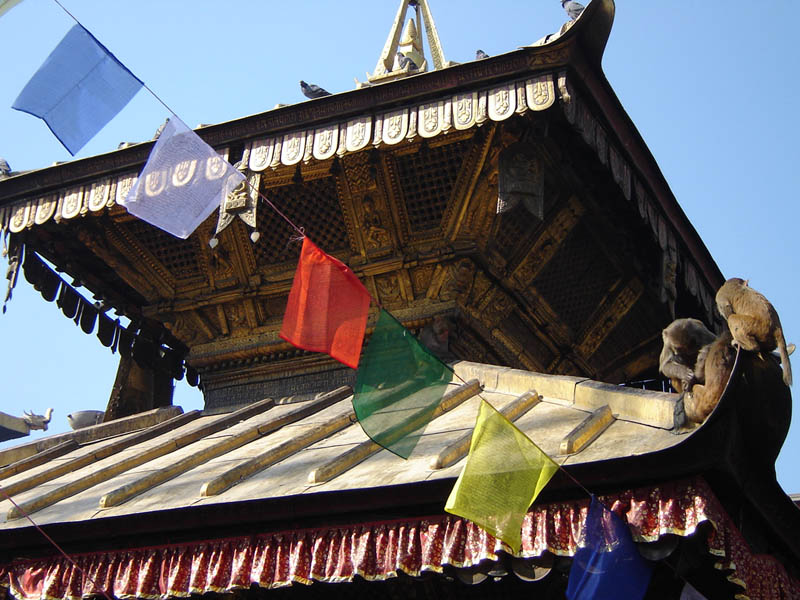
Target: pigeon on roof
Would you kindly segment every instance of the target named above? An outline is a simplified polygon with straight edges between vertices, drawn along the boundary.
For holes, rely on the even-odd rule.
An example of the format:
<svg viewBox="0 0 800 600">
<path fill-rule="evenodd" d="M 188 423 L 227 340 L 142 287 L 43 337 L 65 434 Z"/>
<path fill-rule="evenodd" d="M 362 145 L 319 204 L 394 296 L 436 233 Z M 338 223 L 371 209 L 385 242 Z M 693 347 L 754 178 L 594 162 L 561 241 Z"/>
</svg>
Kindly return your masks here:
<svg viewBox="0 0 800 600">
<path fill-rule="evenodd" d="M 476 55 L 475 59 L 478 60 L 489 58 L 489 55 L 479 48 L 477 51 L 476 49 Z"/>
<path fill-rule="evenodd" d="M 0 157 L 0 178 L 8 177 L 11 173 L 11 169 L 8 163 L 4 158 Z"/>
<path fill-rule="evenodd" d="M 410 58 L 406 56 L 402 53 L 398 51 L 396 55 L 399 67 L 403 70 L 416 70 L 419 68 L 414 61 Z"/>
<path fill-rule="evenodd" d="M 160 125 L 154 134 L 152 139 L 157 140 L 160 136 L 164 130 L 167 124 L 169 123 L 170 119 L 168 116 L 165 121 Z"/>
<path fill-rule="evenodd" d="M 312 99 L 318 98 L 326 96 L 331 95 L 329 92 L 317 85 L 313 84 L 309 84 L 302 80 L 300 80 L 300 85 L 302 92 L 307 98 Z"/>
<path fill-rule="evenodd" d="M 562 6 L 565 10 L 570 19 L 574 21 L 580 16 L 583 11 L 585 7 L 580 3 L 576 1 L 572 0 L 561 0 Z"/>
</svg>

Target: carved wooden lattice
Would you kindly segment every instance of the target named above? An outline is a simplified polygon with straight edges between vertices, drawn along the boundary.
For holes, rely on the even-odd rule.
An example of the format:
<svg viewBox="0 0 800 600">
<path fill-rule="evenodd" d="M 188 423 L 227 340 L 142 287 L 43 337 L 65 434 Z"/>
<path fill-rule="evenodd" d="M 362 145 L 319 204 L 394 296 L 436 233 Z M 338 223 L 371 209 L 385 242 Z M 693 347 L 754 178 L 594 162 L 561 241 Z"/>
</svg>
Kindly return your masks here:
<svg viewBox="0 0 800 600">
<path fill-rule="evenodd" d="M 540 226 L 542 222 L 521 205 L 500 215 L 493 243 L 503 256 L 509 258 L 509 252 L 514 252 L 523 240 L 530 244 L 536 239 L 531 234 Z"/>
<path fill-rule="evenodd" d="M 130 222 L 125 225 L 143 247 L 153 254 L 176 279 L 185 279 L 202 276 L 199 260 L 198 238 L 197 234 L 186 240 L 179 239 L 143 221 L 135 220 Z"/>
<path fill-rule="evenodd" d="M 661 325 L 650 307 L 642 302 L 637 302 L 633 307 L 622 319 L 617 326 L 601 344 L 595 352 L 590 362 L 596 368 L 601 370 L 626 352 L 633 349 L 638 341 L 643 341 L 643 338 L 655 331 L 659 331 Z"/>
<path fill-rule="evenodd" d="M 416 153 L 396 157 L 398 178 L 405 200 L 411 230 L 422 231 L 433 229 L 439 226 L 443 215 L 452 194 L 453 188 L 471 143 L 467 140 L 433 148 L 429 148 Z"/>
<path fill-rule="evenodd" d="M 330 252 L 346 248 L 349 244 L 342 212 L 339 204 L 335 180 L 331 176 L 297 184 L 264 190 L 264 194 L 290 219 L 297 225 L 304 228 L 305 232 L 315 244 L 325 251 Z M 261 204 L 258 214 L 258 229 L 262 234 L 261 240 L 254 246 L 257 264 L 272 264 L 298 260 L 301 243 L 289 243 L 290 239 L 298 235 L 274 210 Z"/>
<path fill-rule="evenodd" d="M 503 324 L 504 331 L 524 349 L 528 355 L 535 359 L 541 365 L 540 369 L 545 369 L 555 357 L 554 353 L 532 332 L 530 328 L 519 315 L 516 310 L 507 318 Z"/>
<path fill-rule="evenodd" d="M 534 285 L 541 295 L 556 311 L 573 333 L 581 331 L 589 318 L 612 285 L 620 276 L 617 270 L 608 260 L 600 247 L 592 238 L 585 226 L 579 224 L 564 242 L 555 255 L 535 280 Z"/>
</svg>

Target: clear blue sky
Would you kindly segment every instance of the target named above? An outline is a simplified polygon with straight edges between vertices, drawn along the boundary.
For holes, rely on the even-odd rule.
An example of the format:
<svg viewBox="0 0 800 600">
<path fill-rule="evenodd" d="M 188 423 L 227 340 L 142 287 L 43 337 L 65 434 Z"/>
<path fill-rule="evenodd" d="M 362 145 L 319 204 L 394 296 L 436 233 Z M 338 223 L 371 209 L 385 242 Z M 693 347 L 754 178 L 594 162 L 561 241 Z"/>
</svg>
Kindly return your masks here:
<svg viewBox="0 0 800 600">
<path fill-rule="evenodd" d="M 679 201 L 726 277 L 742 276 L 771 300 L 780 313 L 787 339 L 800 344 L 800 309 L 798 305 L 797 200 L 800 178 L 796 145 L 800 132 L 794 112 L 800 93 L 797 75 L 800 54 L 791 23 L 797 4 L 790 0 L 714 3 L 617 0 L 617 17 L 603 62 L 606 75 L 658 162 Z M 322 0 L 213 2 L 206 0 L 142 0 L 135 2 L 62 0 L 79 19 L 189 125 L 220 122 L 267 110 L 276 104 L 304 101 L 297 84 L 301 77 L 337 93 L 354 88 L 353 78 L 373 70 L 398 6 L 398 0 L 355 0 L 347 3 Z M 4 412 L 19 415 L 27 408 L 42 414 L 49 405 L 56 409 L 50 433 L 67 430 L 66 415 L 73 410 L 105 408 L 118 360 L 93 337 L 85 335 L 21 280 L 7 314 L 0 316 L 0 377 Z M 39 119 L 9 109 L 18 92 L 73 23 L 52 0 L 26 0 L 0 19 L 0 53 L 3 63 L 0 91 L 0 153 L 15 170 L 39 168 L 71 158 Z M 565 17 L 558 0 L 510 0 L 480 1 L 430 0 L 447 59 L 461 62 L 472 60 L 478 47 L 493 55 L 511 51 L 558 29 Z M 148 140 L 168 113 L 143 90 L 125 110 L 80 152 L 81 157 L 114 150 L 119 142 Z M 800 492 L 800 417 L 792 427 L 777 465 L 779 479 L 787 492 Z M 186 409 L 202 407 L 200 393 L 180 383 L 174 400 Z M 757 400 L 769 411 L 769 397 Z"/>
</svg>

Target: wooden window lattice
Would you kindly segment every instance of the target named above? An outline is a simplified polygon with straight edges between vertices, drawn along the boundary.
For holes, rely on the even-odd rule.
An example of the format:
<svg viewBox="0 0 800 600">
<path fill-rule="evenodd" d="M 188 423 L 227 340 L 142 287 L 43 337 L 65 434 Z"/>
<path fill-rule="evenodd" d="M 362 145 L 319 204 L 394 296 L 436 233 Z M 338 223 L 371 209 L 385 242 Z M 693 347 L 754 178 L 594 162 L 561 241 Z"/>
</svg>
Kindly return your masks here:
<svg viewBox="0 0 800 600">
<path fill-rule="evenodd" d="M 423 231 L 433 229 L 439 226 L 452 194 L 454 186 L 471 143 L 466 140 L 395 157 L 399 182 L 402 189 L 411 229 L 415 231 Z"/>
<path fill-rule="evenodd" d="M 296 184 L 264 190 L 264 194 L 291 220 L 299 227 L 303 227 L 305 232 L 318 247 L 327 252 L 337 251 L 348 247 L 349 243 L 343 216 L 339 203 L 335 180 L 331 176 Z M 258 264 L 273 264 L 298 260 L 301 244 L 289 242 L 297 234 L 275 211 L 261 203 L 258 213 L 258 229 L 263 235 L 254 248 Z"/>
</svg>

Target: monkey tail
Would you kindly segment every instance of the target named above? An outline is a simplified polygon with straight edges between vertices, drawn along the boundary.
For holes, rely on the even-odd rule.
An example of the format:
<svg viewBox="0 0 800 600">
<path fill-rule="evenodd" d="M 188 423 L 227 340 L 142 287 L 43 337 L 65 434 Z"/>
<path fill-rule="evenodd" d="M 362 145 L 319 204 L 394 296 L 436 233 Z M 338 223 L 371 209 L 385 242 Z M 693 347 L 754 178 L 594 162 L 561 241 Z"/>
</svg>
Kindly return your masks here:
<svg viewBox="0 0 800 600">
<path fill-rule="evenodd" d="M 776 328 L 775 332 L 775 336 L 781 359 L 781 364 L 783 371 L 783 381 L 788 386 L 792 386 L 792 371 L 788 353 L 784 336 L 781 328 Z"/>
</svg>

